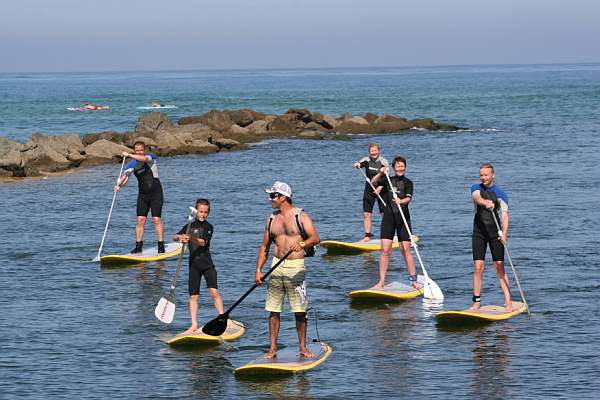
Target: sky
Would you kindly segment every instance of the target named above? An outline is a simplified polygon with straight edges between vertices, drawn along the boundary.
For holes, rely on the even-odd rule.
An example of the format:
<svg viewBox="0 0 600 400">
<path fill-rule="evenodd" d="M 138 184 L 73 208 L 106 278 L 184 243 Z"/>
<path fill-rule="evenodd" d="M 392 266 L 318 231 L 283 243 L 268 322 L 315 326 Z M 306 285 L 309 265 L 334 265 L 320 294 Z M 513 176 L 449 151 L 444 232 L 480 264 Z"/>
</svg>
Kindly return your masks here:
<svg viewBox="0 0 600 400">
<path fill-rule="evenodd" d="M 600 0 L 594 0 L 230 0 L 1 0 L 0 5 L 0 72 L 112 71 L 281 68 L 492 64 L 532 64 L 600 62 Z"/>
</svg>

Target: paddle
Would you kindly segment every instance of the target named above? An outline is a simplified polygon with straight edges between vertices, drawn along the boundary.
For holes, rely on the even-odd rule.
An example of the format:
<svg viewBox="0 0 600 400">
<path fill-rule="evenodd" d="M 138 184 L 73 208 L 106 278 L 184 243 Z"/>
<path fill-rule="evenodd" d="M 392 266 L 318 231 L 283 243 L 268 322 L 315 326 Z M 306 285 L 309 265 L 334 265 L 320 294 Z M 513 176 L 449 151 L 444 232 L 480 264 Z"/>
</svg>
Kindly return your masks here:
<svg viewBox="0 0 600 400">
<path fill-rule="evenodd" d="M 413 236 L 406 219 L 404 214 L 400 205 L 396 203 L 400 212 L 404 225 L 407 230 L 411 243 L 411 245 L 414 249 L 420 264 L 423 274 L 425 278 L 424 291 L 424 297 L 429 299 L 438 300 L 444 300 L 444 296 L 441 290 L 437 284 L 431 279 L 429 277 L 426 270 L 421 258 L 417 245 L 414 240 Z M 385 174 L 395 201 L 398 197 L 394 190 L 389 176 L 386 171 Z"/>
<path fill-rule="evenodd" d="M 362 169 L 363 168 L 359 168 L 360 171 L 369 185 L 370 185 L 376 195 L 383 205 L 385 207 L 387 206 L 385 202 L 382 198 L 378 192 L 376 192 L 376 189 L 366 174 Z"/>
<path fill-rule="evenodd" d="M 182 244 L 183 248 L 179 255 L 175 275 L 171 284 L 169 293 L 166 297 L 162 297 L 159 301 L 155 309 L 155 315 L 161 322 L 169 324 L 173 320 L 175 312 L 175 289 L 179 274 L 181 269 L 183 256 L 185 252 L 185 244 Z M 190 226 L 195 218 L 197 212 L 195 208 L 189 206 L 190 210 L 186 231 L 186 235 L 189 234 Z"/>
<path fill-rule="evenodd" d="M 227 321 L 229 317 L 230 312 L 246 298 L 258 285 L 256 282 L 246 293 L 242 296 L 229 308 L 224 312 L 226 313 L 220 315 L 203 326 L 202 331 L 204 333 L 213 336 L 220 336 L 226 330 L 227 326 Z M 270 269 L 264 274 L 262 278 L 263 280 L 271 274 L 286 258 L 292 254 L 293 250 L 290 250 Z"/>
<path fill-rule="evenodd" d="M 100 257 L 101 253 L 104 243 L 107 231 L 111 217 L 116 198 L 117 192 L 113 190 L 113 196 L 112 201 L 107 220 L 101 242 L 98 252 L 97 256 L 92 261 L 96 262 L 100 261 Z M 122 161 L 122 162 L 118 178 L 117 179 L 117 185 L 121 177 L 126 157 L 124 155 Z"/>
<path fill-rule="evenodd" d="M 513 273 L 524 304 L 526 305 L 528 314 L 531 315 L 527 302 L 524 296 L 524 293 L 520 284 L 520 282 L 510 255 L 509 250 L 507 244 L 504 244 L 504 248 L 505 250 Z M 494 221 L 498 230 L 499 239 L 503 236 L 503 234 L 497 216 L 493 209 L 488 209 L 493 215 Z"/>
</svg>

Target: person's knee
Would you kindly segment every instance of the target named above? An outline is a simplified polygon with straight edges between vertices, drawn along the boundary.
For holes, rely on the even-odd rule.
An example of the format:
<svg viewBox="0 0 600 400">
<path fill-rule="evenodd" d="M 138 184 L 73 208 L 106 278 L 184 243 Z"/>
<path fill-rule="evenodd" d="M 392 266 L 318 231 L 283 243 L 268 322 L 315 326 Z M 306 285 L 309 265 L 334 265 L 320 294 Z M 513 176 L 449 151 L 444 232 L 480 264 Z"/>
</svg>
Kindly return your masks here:
<svg viewBox="0 0 600 400">
<path fill-rule="evenodd" d="M 159 217 L 152 217 L 152 221 L 155 225 L 159 225 L 163 222 L 161 222 L 161 218 Z"/>
<path fill-rule="evenodd" d="M 494 261 L 493 263 L 495 268 L 498 273 L 504 273 L 504 263 L 501 261 Z"/>
<path fill-rule="evenodd" d="M 199 295 L 197 294 L 192 294 L 189 296 L 189 300 L 192 302 L 197 302 L 199 297 Z"/>
<path fill-rule="evenodd" d="M 216 300 L 220 298 L 220 296 L 219 292 L 217 288 L 209 288 L 209 292 L 213 299 Z"/>
<path fill-rule="evenodd" d="M 269 319 L 272 320 L 280 320 L 280 313 L 276 312 L 270 312 Z"/>
<path fill-rule="evenodd" d="M 381 255 L 388 258 L 391 256 L 392 249 L 391 246 L 389 247 L 386 246 L 385 248 L 383 247 L 382 246 Z"/>
<path fill-rule="evenodd" d="M 142 216 L 138 216 L 136 221 L 137 223 L 137 225 L 142 225 L 142 226 L 146 223 L 147 217 Z"/>
<path fill-rule="evenodd" d="M 480 274 L 482 274 L 485 268 L 485 265 L 483 261 L 475 261 L 474 264 L 474 269 L 475 273 Z"/>
<path fill-rule="evenodd" d="M 299 312 L 295 313 L 295 318 L 296 322 L 303 323 L 307 322 L 307 313 L 305 312 Z"/>
<path fill-rule="evenodd" d="M 372 217 L 372 213 L 370 212 L 365 212 L 363 213 L 364 217 L 365 218 L 370 219 Z"/>
</svg>

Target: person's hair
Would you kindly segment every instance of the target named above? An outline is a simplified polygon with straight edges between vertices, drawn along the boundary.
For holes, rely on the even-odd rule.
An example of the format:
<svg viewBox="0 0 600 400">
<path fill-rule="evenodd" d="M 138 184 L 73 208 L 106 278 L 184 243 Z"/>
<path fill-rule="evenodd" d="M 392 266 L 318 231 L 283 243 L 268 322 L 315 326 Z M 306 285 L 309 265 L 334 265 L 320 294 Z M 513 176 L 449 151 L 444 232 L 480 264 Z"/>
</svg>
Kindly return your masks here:
<svg viewBox="0 0 600 400">
<path fill-rule="evenodd" d="M 146 146 L 144 142 L 142 141 L 136 141 L 133 146 L 134 150 L 135 148 L 135 147 L 139 145 L 143 146 L 144 150 L 146 147 Z"/>
<path fill-rule="evenodd" d="M 198 198 L 196 201 L 196 207 L 197 209 L 198 205 L 206 205 L 209 209 L 210 212 L 210 203 L 208 199 L 202 198 Z"/>
<path fill-rule="evenodd" d="M 405 167 L 407 166 L 407 163 L 405 158 L 401 156 L 398 156 L 394 158 L 392 162 L 392 168 L 394 168 L 396 164 L 397 163 L 401 162 L 404 163 Z"/>
<path fill-rule="evenodd" d="M 377 147 L 375 148 L 379 149 L 379 145 L 376 143 L 370 143 L 368 147 L 370 149 L 374 147 Z"/>
<path fill-rule="evenodd" d="M 492 170 L 492 172 L 495 172 L 494 169 L 493 165 L 490 163 L 483 163 L 482 165 L 481 163 L 480 169 L 487 168 L 488 168 Z"/>
</svg>

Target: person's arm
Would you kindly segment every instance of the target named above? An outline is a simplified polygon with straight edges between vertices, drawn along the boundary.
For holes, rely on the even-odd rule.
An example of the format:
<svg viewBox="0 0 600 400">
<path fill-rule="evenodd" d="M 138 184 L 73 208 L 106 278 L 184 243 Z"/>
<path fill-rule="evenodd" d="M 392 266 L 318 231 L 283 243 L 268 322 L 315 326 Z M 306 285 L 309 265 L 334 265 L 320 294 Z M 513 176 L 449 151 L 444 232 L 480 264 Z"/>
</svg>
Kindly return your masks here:
<svg viewBox="0 0 600 400">
<path fill-rule="evenodd" d="M 488 209 L 493 209 L 494 205 L 493 201 L 485 199 L 481 196 L 480 190 L 474 190 L 472 193 L 472 198 L 476 205 L 484 206 Z"/>
<path fill-rule="evenodd" d="M 200 247 L 203 247 L 209 245 L 212 237 L 214 227 L 210 224 L 208 224 L 206 229 L 202 232 L 202 237 L 194 238 L 195 244 Z"/>
<path fill-rule="evenodd" d="M 118 192 L 128 181 L 130 176 L 133 172 L 133 170 L 135 166 L 135 161 L 130 161 L 126 166 L 123 172 L 123 174 L 120 178 L 115 186 L 114 185 L 113 191 Z"/>
<path fill-rule="evenodd" d="M 149 154 L 143 155 L 138 155 L 130 153 L 126 151 L 122 152 L 123 157 L 124 156 L 132 159 L 137 161 L 145 163 L 153 161 L 153 157 Z"/>
<path fill-rule="evenodd" d="M 270 247 L 269 226 L 270 216 L 265 224 L 262 241 L 258 252 L 258 256 L 256 265 L 255 276 L 255 281 L 258 285 L 263 283 L 263 275 L 261 270 L 267 260 L 269 252 Z"/>
<path fill-rule="evenodd" d="M 300 220 L 303 228 L 307 235 L 307 238 L 296 244 L 290 248 L 292 250 L 296 252 L 301 251 L 307 247 L 311 247 L 317 245 L 320 241 L 320 237 L 314 225 L 312 220 L 305 211 L 300 214 Z"/>
<path fill-rule="evenodd" d="M 172 239 L 175 241 L 180 241 L 183 243 L 188 243 L 189 241 L 189 235 L 185 234 L 185 233 L 187 230 L 187 224 L 183 226 L 178 233 L 172 236 Z"/>
<path fill-rule="evenodd" d="M 367 168 L 369 164 L 368 159 L 368 157 L 365 157 L 361 159 L 354 163 L 354 167 L 358 169 L 361 168 Z"/>
</svg>

